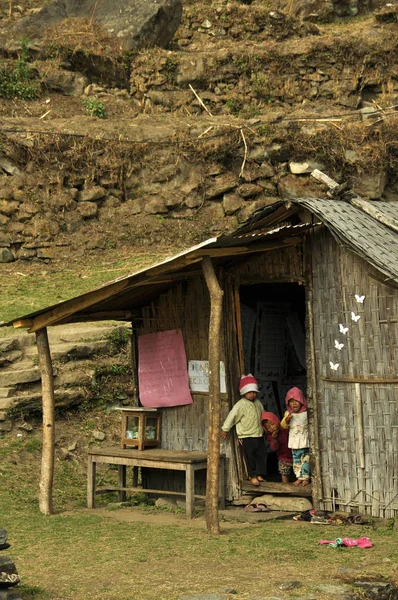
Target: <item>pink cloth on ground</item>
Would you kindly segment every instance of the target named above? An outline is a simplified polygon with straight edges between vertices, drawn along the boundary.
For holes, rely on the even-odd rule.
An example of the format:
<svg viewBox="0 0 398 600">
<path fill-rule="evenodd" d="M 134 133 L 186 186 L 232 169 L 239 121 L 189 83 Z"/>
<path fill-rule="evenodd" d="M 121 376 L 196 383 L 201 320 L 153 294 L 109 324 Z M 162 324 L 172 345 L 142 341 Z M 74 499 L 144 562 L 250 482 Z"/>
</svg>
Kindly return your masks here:
<svg viewBox="0 0 398 600">
<path fill-rule="evenodd" d="M 357 546 L 361 548 L 369 548 L 373 546 L 372 542 L 371 541 L 368 537 L 364 537 L 357 539 L 345 538 L 341 538 L 342 540 L 342 544 L 345 546 L 350 547 Z M 321 540 L 320 539 L 319 544 L 330 544 L 330 543 L 334 544 L 336 540 Z"/>
</svg>

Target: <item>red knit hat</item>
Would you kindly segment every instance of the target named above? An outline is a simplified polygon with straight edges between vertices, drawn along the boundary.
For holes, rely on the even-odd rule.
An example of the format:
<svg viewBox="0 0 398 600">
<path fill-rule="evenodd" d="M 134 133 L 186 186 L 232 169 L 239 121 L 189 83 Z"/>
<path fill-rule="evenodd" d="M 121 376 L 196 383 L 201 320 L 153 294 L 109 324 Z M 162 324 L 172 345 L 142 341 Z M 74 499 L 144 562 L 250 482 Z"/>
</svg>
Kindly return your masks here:
<svg viewBox="0 0 398 600">
<path fill-rule="evenodd" d="M 243 396 L 247 393 L 251 391 L 259 392 L 258 384 L 257 380 L 255 378 L 252 374 L 247 374 L 249 375 L 242 375 L 241 379 L 240 380 L 239 390 L 241 395 Z"/>
</svg>

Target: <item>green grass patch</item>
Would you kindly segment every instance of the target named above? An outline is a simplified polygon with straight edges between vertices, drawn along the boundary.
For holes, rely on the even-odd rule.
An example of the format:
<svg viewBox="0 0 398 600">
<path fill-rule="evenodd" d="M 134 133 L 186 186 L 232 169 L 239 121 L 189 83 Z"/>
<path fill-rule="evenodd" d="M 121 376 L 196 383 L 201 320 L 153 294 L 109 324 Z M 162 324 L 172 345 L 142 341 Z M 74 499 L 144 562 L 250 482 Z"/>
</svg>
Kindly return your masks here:
<svg viewBox="0 0 398 600">
<path fill-rule="evenodd" d="M 116 278 L 133 273 L 162 259 L 164 255 L 147 253 L 139 255 L 120 258 L 104 257 L 102 261 L 88 262 L 76 262 L 72 270 L 70 264 L 56 265 L 2 265 L 0 273 L 2 277 L 2 295 L 0 307 L 0 320 L 5 322 L 52 305 L 97 288 Z M 0 336 L 9 335 L 9 331 L 0 328 Z M 120 345 L 126 340 L 120 339 L 124 334 L 120 334 L 119 338 L 114 342 Z"/>
<path fill-rule="evenodd" d="M 96 98 L 92 97 L 82 101 L 82 104 L 86 111 L 88 115 L 96 117 L 100 119 L 106 119 L 106 114 L 104 105 L 101 101 Z"/>
<path fill-rule="evenodd" d="M 12 99 L 17 98 L 24 100 L 32 100 L 38 98 L 40 91 L 38 85 L 32 82 L 32 71 L 29 62 L 29 40 L 23 37 L 20 42 L 21 46 L 20 54 L 18 60 L 14 63 L 6 64 L 0 68 L 0 97 Z"/>
</svg>

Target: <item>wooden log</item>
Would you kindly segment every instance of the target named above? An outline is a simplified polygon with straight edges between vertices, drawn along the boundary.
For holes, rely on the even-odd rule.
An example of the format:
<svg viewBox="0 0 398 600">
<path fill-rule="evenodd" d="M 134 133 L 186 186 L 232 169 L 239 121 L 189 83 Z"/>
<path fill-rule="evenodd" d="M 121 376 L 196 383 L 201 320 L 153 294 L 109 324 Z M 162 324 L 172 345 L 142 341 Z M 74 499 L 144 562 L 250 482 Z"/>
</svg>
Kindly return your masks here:
<svg viewBox="0 0 398 600">
<path fill-rule="evenodd" d="M 311 176 L 316 180 L 322 183 L 326 184 L 329 189 L 333 189 L 339 186 L 337 182 L 321 171 L 317 169 L 315 169 L 311 172 Z"/>
<path fill-rule="evenodd" d="M 13 322 L 13 327 L 17 329 L 20 328 L 30 328 L 33 324 L 33 320 L 31 319 L 20 319 Z"/>
<path fill-rule="evenodd" d="M 382 224 L 396 232 L 398 232 L 398 220 L 392 218 L 385 215 L 374 206 L 374 204 L 369 201 L 364 200 L 357 197 L 349 200 L 350 204 L 364 212 Z"/>
<path fill-rule="evenodd" d="M 321 376 L 320 379 L 327 382 L 340 383 L 350 383 L 348 384 L 356 383 L 361 384 L 391 384 L 395 385 L 398 384 L 398 378 L 368 377 L 333 377 Z"/>
<path fill-rule="evenodd" d="M 41 512 L 47 515 L 53 514 L 52 498 L 54 469 L 55 434 L 54 425 L 55 425 L 54 412 L 54 387 L 53 370 L 48 339 L 47 328 L 36 331 L 36 337 L 40 370 L 41 370 L 42 392 L 43 437 L 41 471 L 39 487 L 39 507 Z"/>
<path fill-rule="evenodd" d="M 373 203 L 356 196 L 356 197 L 348 199 L 348 203 L 370 216 L 393 231 L 398 232 L 398 220 L 387 216 L 377 209 Z M 332 190 L 339 186 L 339 184 L 320 170 L 315 169 L 311 174 L 314 179 L 327 185 Z"/>
<path fill-rule="evenodd" d="M 219 535 L 220 531 L 218 515 L 218 500 L 220 453 L 221 408 L 220 393 L 220 337 L 222 317 L 222 309 L 223 293 L 216 276 L 211 259 L 205 256 L 202 263 L 203 274 L 209 291 L 211 305 L 209 331 L 209 417 L 207 471 L 206 486 L 206 521 L 208 533 Z"/>
<path fill-rule="evenodd" d="M 365 469 L 365 450 L 364 435 L 363 412 L 361 393 L 360 386 L 359 382 L 354 384 L 355 390 L 356 420 L 357 437 L 359 460 L 359 465 L 361 469 Z"/>
<path fill-rule="evenodd" d="M 49 325 L 56 323 L 67 317 L 69 318 L 75 313 L 89 308 L 93 305 L 109 298 L 117 294 L 127 287 L 129 281 L 125 280 L 104 287 L 100 289 L 82 295 L 60 304 L 60 306 L 44 312 L 33 319 L 33 324 L 27 332 L 33 333 L 45 328 Z"/>
</svg>

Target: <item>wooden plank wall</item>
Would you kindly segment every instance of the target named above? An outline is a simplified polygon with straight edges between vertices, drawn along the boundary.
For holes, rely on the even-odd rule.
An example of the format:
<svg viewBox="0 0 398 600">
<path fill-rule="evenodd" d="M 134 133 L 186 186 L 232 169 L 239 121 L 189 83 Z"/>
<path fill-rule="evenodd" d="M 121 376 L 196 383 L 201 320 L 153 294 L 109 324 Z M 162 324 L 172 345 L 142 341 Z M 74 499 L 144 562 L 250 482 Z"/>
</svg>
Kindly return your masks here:
<svg viewBox="0 0 398 600">
<path fill-rule="evenodd" d="M 379 282 L 380 274 L 359 257 L 339 246 L 327 231 L 314 234 L 312 254 L 314 294 L 313 308 L 315 355 L 319 411 L 319 431 L 323 497 L 323 508 L 330 510 L 337 508 L 382 517 L 398 516 L 398 384 L 387 380 L 398 378 L 398 290 Z M 387 381 L 372 384 L 360 382 L 361 378 L 376 378 Z M 345 336 L 339 332 L 339 323 L 350 329 Z M 356 301 L 355 294 L 366 296 L 363 305 Z M 335 339 L 345 345 L 340 351 L 335 348 Z M 337 370 L 332 370 L 328 361 L 341 365 Z M 361 317 L 356 324 L 351 317 L 351 312 Z"/>
</svg>

